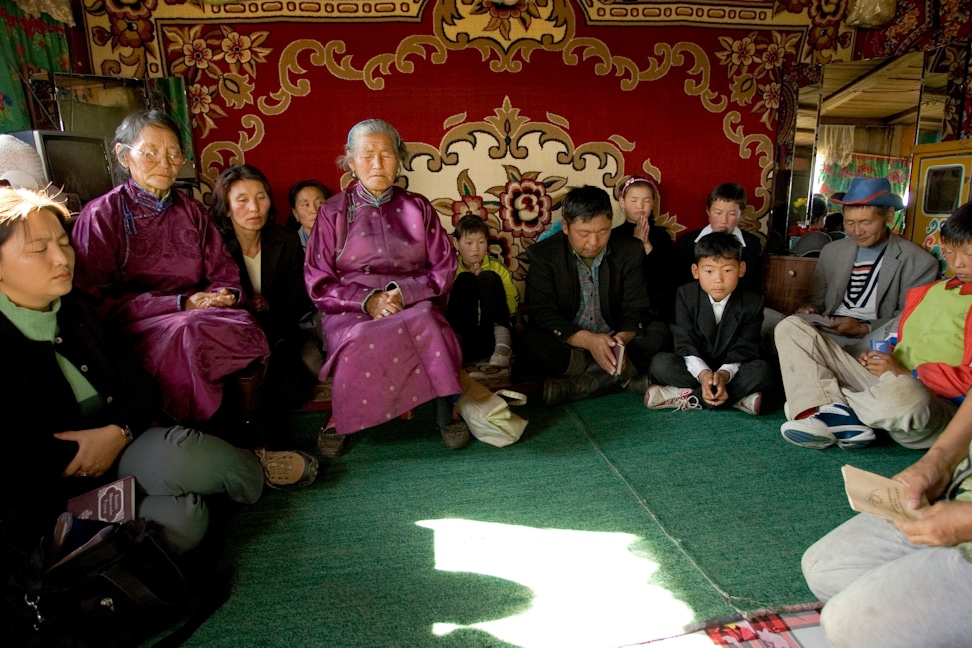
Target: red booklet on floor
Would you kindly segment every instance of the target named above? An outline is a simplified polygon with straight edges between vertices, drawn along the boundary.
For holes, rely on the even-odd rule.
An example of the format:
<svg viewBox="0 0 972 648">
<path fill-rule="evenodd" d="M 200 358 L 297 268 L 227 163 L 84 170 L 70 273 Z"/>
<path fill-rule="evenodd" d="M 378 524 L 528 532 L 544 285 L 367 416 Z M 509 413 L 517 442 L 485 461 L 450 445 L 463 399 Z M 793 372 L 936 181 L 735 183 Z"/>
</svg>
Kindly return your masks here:
<svg viewBox="0 0 972 648">
<path fill-rule="evenodd" d="M 134 519 L 135 515 L 135 482 L 133 477 L 128 476 L 69 500 L 66 508 L 67 512 L 78 518 L 88 520 L 96 520 L 118 524 Z"/>
</svg>

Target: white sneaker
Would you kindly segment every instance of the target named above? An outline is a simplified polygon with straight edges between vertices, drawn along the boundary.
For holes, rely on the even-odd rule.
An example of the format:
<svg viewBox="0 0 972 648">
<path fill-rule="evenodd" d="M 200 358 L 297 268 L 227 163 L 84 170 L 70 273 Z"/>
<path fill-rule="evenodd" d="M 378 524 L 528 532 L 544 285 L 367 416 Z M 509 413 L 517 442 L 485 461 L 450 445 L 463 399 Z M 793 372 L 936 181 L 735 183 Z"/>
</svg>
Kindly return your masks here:
<svg viewBox="0 0 972 648">
<path fill-rule="evenodd" d="M 693 390 L 689 388 L 680 388 L 671 386 L 655 385 L 650 385 L 645 394 L 644 401 L 647 408 L 658 410 L 665 409 L 688 410 L 701 410 L 702 408 L 697 397 L 693 396 Z"/>
<path fill-rule="evenodd" d="M 754 416 L 759 414 L 761 407 L 761 392 L 755 392 L 743 398 L 733 405 L 733 407 L 750 415 Z"/>
<path fill-rule="evenodd" d="M 494 349 L 494 351 L 489 360 L 489 366 L 497 368 L 509 368 L 511 361 L 511 348 L 504 344 L 497 344 Z"/>
<path fill-rule="evenodd" d="M 788 441 L 802 447 L 821 449 L 836 444 L 843 449 L 852 449 L 864 447 L 876 438 L 872 428 L 863 424 L 850 408 L 843 404 L 836 403 L 819 406 L 815 413 L 805 418 L 785 422 L 781 427 L 781 434 Z"/>
</svg>

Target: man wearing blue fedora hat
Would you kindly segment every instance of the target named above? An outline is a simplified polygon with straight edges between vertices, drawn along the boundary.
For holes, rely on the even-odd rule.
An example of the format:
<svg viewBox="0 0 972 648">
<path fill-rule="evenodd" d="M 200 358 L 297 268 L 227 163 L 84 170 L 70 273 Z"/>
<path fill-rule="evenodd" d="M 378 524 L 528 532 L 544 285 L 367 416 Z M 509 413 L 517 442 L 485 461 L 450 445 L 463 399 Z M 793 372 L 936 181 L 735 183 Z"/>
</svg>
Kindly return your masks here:
<svg viewBox="0 0 972 648">
<path fill-rule="evenodd" d="M 892 234 L 888 226 L 896 211 L 904 208 L 901 198 L 893 193 L 888 179 L 855 177 L 846 193 L 833 201 L 843 205 L 845 237 L 822 247 L 806 303 L 795 311 L 799 314 L 819 314 L 833 319 L 832 326 L 821 326 L 822 333 L 854 356 L 868 348 L 871 339 L 884 339 L 886 325 L 894 326 L 894 320 L 903 311 L 907 290 L 931 282 L 937 277 L 938 263 L 934 257 L 919 246 Z"/>
<path fill-rule="evenodd" d="M 788 420 L 781 426 L 782 437 L 799 446 L 819 449 L 835 445 L 845 448 L 862 448 L 875 439 L 877 430 L 885 430 L 890 438 L 907 448 L 926 449 L 933 444 L 972 385 L 972 272 L 965 269 L 972 266 L 972 202 L 955 211 L 941 227 L 943 256 L 957 276 L 953 280 L 928 283 L 912 288 L 903 301 L 902 312 L 882 340 L 858 354 L 851 354 L 799 316 L 786 317 L 775 330 L 786 400 L 785 412 Z M 845 217 L 854 222 L 858 216 L 849 208 L 854 196 L 850 190 L 845 198 Z M 862 241 L 868 232 L 858 223 L 852 225 L 857 241 Z M 884 243 L 886 257 L 896 237 L 890 236 Z M 881 267 L 881 255 L 875 264 Z"/>
</svg>

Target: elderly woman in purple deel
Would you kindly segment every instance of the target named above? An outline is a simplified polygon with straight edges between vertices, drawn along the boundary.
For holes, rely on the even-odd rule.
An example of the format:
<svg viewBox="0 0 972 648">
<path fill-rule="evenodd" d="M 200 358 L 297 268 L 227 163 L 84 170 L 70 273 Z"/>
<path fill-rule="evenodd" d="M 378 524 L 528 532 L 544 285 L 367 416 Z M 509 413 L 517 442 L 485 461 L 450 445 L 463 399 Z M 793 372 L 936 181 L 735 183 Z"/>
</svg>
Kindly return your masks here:
<svg viewBox="0 0 972 648">
<path fill-rule="evenodd" d="M 320 433 L 317 449 L 326 456 L 337 457 L 343 452 L 347 435 L 392 419 L 429 400 L 434 400 L 436 422 L 444 443 L 450 449 L 462 448 L 469 440 L 468 427 L 454 415 L 452 397 L 462 392 L 458 374 L 461 364 L 460 345 L 435 301 L 451 291 L 457 261 L 448 237 L 428 200 L 394 185 L 399 169 L 406 162 L 407 151 L 396 129 L 380 119 L 361 121 L 350 130 L 344 154 L 337 163 L 358 181 L 323 203 L 307 246 L 305 276 L 308 292 L 323 315 L 323 328 L 327 341 L 327 360 L 320 377 L 333 376 L 333 417 Z"/>
<path fill-rule="evenodd" d="M 253 316 L 240 306 L 241 291 L 239 271 L 203 204 L 172 188 L 184 160 L 178 126 L 161 111 L 153 110 L 129 114 L 116 131 L 115 152 L 119 162 L 130 174 L 130 180 L 84 206 L 71 236 L 78 254 L 75 285 L 95 298 L 104 317 L 131 338 L 141 362 L 161 384 L 165 409 L 179 421 L 207 422 L 223 403 L 224 387 L 229 381 L 241 385 L 244 400 L 254 397 L 260 380 L 269 355 L 267 339 Z"/>
</svg>

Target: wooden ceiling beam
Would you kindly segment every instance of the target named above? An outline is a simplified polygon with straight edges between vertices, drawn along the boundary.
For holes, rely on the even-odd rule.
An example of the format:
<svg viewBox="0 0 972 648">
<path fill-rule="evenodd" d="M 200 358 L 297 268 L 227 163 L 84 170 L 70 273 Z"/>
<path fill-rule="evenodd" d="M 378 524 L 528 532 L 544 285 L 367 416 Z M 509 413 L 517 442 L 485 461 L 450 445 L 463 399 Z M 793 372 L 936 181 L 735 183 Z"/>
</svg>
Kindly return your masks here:
<svg viewBox="0 0 972 648">
<path fill-rule="evenodd" d="M 827 97 L 821 103 L 821 114 L 823 115 L 850 101 L 864 92 L 871 89 L 890 78 L 913 66 L 912 56 L 900 56 L 890 58 L 873 68 L 865 74 L 854 80 Z"/>
</svg>

